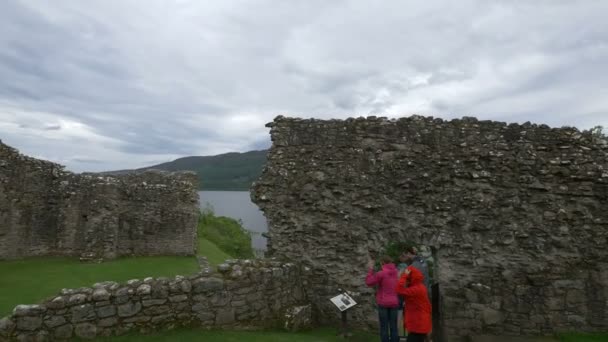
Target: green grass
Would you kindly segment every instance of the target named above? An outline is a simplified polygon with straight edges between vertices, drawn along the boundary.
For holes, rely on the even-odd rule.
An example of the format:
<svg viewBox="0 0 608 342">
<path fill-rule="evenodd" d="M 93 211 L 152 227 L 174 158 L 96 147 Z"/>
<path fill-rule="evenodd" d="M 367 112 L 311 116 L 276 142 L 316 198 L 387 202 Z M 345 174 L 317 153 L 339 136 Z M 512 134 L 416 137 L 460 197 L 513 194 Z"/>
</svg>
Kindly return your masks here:
<svg viewBox="0 0 608 342">
<path fill-rule="evenodd" d="M 209 262 L 213 265 L 217 265 L 223 262 L 227 259 L 233 258 L 228 254 L 223 251 L 216 245 L 206 239 L 199 237 L 198 246 L 198 254 L 202 255 L 207 257 Z"/>
<path fill-rule="evenodd" d="M 131 279 L 137 278 L 185 275 L 193 274 L 199 270 L 195 257 L 160 257 L 144 257 L 122 258 L 101 263 L 83 263 L 74 258 L 49 257 L 0 262 L 0 318 L 10 313 L 17 304 L 29 304 L 38 303 L 47 298 L 57 295 L 62 288 L 70 288 L 89 287 L 96 282 L 107 281 L 124 282 Z M 209 241 L 199 236 L 198 247 L 199 255 L 206 256 L 212 265 L 216 265 L 232 257 Z"/>
<path fill-rule="evenodd" d="M 559 339 L 560 342 L 608 342 L 608 334 L 594 334 L 572 333 L 568 333 L 566 334 L 560 334 Z"/>
<path fill-rule="evenodd" d="M 239 342 L 243 341 L 254 342 L 324 342 L 345 341 L 345 339 L 336 336 L 336 330 L 328 329 L 319 329 L 312 331 L 300 333 L 272 332 L 265 331 L 259 332 L 231 331 L 207 331 L 198 329 L 180 330 L 159 333 L 151 335 L 130 334 L 118 337 L 99 338 L 94 341 L 105 341 L 120 342 L 124 341 L 133 342 L 146 341 L 144 342 L 185 341 L 226 342 Z M 365 333 L 356 333 L 353 337 L 348 339 L 348 341 L 355 342 L 374 341 L 378 339 L 378 336 Z"/>
<path fill-rule="evenodd" d="M 199 238 L 204 238 L 216 245 L 221 250 L 228 254 L 241 259 L 253 258 L 254 254 L 251 242 L 251 234 L 242 226 L 241 222 L 228 217 L 215 216 L 211 207 L 203 210 L 200 216 L 198 226 L 198 234 Z"/>
<path fill-rule="evenodd" d="M 198 268 L 195 258 L 191 257 L 143 257 L 119 259 L 100 263 L 83 263 L 75 259 L 52 257 L 54 258 L 33 258 L 15 261 L 6 261 L 0 262 L 0 310 L 0 317 L 10 313 L 17 304 L 28 304 L 37 303 L 48 297 L 56 295 L 63 288 L 69 288 L 88 287 L 95 283 L 108 280 L 122 282 L 136 278 L 182 275 L 193 274 Z"/>
</svg>

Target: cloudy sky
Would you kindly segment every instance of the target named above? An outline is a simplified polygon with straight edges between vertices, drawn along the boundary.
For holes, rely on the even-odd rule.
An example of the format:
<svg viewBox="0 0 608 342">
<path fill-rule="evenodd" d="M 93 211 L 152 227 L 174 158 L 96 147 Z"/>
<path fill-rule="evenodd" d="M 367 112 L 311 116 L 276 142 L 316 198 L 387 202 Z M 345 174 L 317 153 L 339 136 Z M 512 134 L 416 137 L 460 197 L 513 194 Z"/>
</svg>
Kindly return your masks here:
<svg viewBox="0 0 608 342">
<path fill-rule="evenodd" d="M 60 162 L 75 171 L 95 171 L 141 167 L 189 155 L 207 155 L 269 147 L 268 130 L 263 126 L 279 114 L 303 117 L 342 118 L 375 114 L 392 117 L 408 116 L 414 113 L 449 118 L 468 116 L 512 122 L 529 121 L 557 126 L 569 125 L 585 128 L 608 123 L 608 0 L 468 1 L 430 1 L 408 0 L 372 1 L 310 0 L 292 1 L 106 0 L 0 1 L 0 140 L 29 155 Z"/>
</svg>

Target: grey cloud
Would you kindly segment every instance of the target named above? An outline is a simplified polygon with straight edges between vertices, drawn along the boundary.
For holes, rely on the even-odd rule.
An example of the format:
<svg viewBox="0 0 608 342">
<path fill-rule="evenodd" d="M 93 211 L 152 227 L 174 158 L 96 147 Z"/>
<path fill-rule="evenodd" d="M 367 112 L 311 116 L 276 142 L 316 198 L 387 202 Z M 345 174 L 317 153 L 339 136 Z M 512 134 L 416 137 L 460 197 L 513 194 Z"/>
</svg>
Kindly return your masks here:
<svg viewBox="0 0 608 342">
<path fill-rule="evenodd" d="M 102 160 L 95 159 L 91 158 L 87 158 L 78 157 L 74 158 L 71 158 L 70 162 L 71 161 L 76 163 L 87 164 L 102 164 L 105 162 Z"/>
<path fill-rule="evenodd" d="M 254 142 L 247 146 L 246 150 L 262 150 L 269 149 L 271 145 L 270 137 L 266 137 L 268 138 L 258 140 Z"/>
<path fill-rule="evenodd" d="M 43 129 L 48 131 L 57 130 L 61 130 L 61 125 L 57 125 L 51 124 L 50 125 L 46 125 Z"/>
<path fill-rule="evenodd" d="M 269 138 L 264 124 L 278 114 L 340 118 L 369 114 L 409 115 L 415 112 L 448 118 L 471 114 L 487 120 L 544 122 L 556 126 L 567 124 L 586 128 L 600 124 L 608 126 L 606 87 L 608 83 L 608 24 L 602 15 L 608 11 L 608 3 L 567 1 L 489 2 L 480 0 L 424 2 L 312 1 L 289 3 L 270 1 L 181 2 L 151 1 L 77 1 L 43 2 L 25 0 L 2 2 L 0 8 L 0 119 L 10 125 L 0 126 L 0 135 L 30 153 L 56 159 L 74 169 L 90 171 L 138 167 L 150 162 L 197 154 L 211 154 L 269 147 Z M 99 164 L 75 157 L 94 155 Z"/>
</svg>

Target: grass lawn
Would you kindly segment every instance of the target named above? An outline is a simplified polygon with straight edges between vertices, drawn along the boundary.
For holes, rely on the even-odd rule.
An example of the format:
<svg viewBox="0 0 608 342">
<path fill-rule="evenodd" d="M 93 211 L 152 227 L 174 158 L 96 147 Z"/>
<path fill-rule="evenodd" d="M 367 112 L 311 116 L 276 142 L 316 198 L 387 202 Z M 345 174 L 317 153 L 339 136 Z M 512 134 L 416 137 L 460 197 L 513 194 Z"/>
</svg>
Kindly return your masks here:
<svg viewBox="0 0 608 342">
<path fill-rule="evenodd" d="M 272 332 L 218 331 L 208 331 L 197 329 L 191 330 L 177 330 L 149 335 L 130 334 L 118 337 L 102 338 L 95 339 L 94 341 L 131 342 L 137 342 L 141 341 L 150 342 L 188 341 L 223 342 L 239 342 L 243 341 L 254 342 L 322 342 L 345 341 L 345 339 L 336 336 L 337 330 L 329 329 L 317 329 L 313 331 L 300 333 Z M 364 333 L 357 333 L 352 337 L 347 340 L 353 342 L 375 341 L 380 338 L 376 335 Z"/>
<path fill-rule="evenodd" d="M 150 335 L 130 334 L 118 337 L 99 338 L 93 341 L 124 342 L 145 342 L 193 341 L 218 342 L 238 342 L 243 341 L 262 342 L 321 342 L 346 341 L 336 335 L 337 329 L 331 329 L 323 328 L 312 331 L 300 333 L 273 332 L 271 331 L 252 332 L 240 331 L 209 331 L 197 329 L 185 330 L 177 330 L 165 332 L 161 332 Z M 608 341 L 608 335 L 565 334 L 560 336 L 559 341 L 564 342 L 604 342 Z M 379 339 L 378 335 L 369 333 L 359 332 L 347 340 L 352 342 L 375 341 Z"/>
<path fill-rule="evenodd" d="M 559 342 L 604 342 L 608 341 L 608 334 L 592 334 L 572 333 L 566 334 L 561 334 L 559 338 Z"/>
<path fill-rule="evenodd" d="M 0 317 L 10 313 L 17 304 L 32 304 L 37 303 L 48 297 L 56 295 L 63 288 L 69 288 L 88 287 L 95 283 L 108 280 L 122 282 L 136 278 L 142 279 L 149 276 L 172 276 L 180 274 L 187 275 L 196 272 L 198 268 L 195 258 L 191 257 L 147 257 L 127 258 L 99 263 L 82 263 L 75 259 L 52 257 L 34 258 L 15 261 L 0 261 Z"/>
<path fill-rule="evenodd" d="M 46 257 L 42 258 L 30 258 L 22 260 L 0 262 L 0 317 L 10 314 L 15 306 L 19 304 L 34 304 L 59 293 L 62 288 L 70 288 L 89 287 L 96 282 L 107 281 L 124 282 L 131 279 L 138 278 L 183 275 L 194 274 L 198 269 L 196 259 L 192 257 L 142 257 L 124 258 L 98 263 L 82 263 L 75 258 Z M 231 257 L 209 241 L 199 238 L 199 254 L 207 257 L 212 265 L 216 265 Z"/>
<path fill-rule="evenodd" d="M 211 265 L 217 265 L 223 262 L 227 259 L 231 259 L 231 256 L 220 249 L 213 243 L 203 238 L 199 237 L 198 246 L 198 254 L 201 255 L 206 256 Z"/>
</svg>

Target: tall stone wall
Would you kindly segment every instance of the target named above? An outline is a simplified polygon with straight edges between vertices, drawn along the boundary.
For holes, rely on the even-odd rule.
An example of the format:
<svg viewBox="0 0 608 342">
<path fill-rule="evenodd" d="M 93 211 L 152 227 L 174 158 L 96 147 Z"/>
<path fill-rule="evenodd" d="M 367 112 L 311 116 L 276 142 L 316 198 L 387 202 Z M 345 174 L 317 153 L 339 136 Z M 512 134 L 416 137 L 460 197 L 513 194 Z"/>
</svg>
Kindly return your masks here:
<svg viewBox="0 0 608 342">
<path fill-rule="evenodd" d="M 294 321 L 290 316 L 286 321 L 285 315 L 293 312 L 292 308 L 306 308 L 298 304 L 306 304 L 305 284 L 301 279 L 301 268 L 293 264 L 275 261 L 241 260 L 220 265 L 220 272 L 213 273 L 208 269 L 198 274 L 186 277 L 133 279 L 124 284 L 112 282 L 99 283 L 90 288 L 64 289 L 60 294 L 37 305 L 18 305 L 12 315 L 0 320 L 0 341 L 28 341 L 65 340 L 76 337 L 88 339 L 100 336 L 120 335 L 130 331 L 148 332 L 183 326 L 214 328 L 273 328 Z"/>
<path fill-rule="evenodd" d="M 465 118 L 451 121 L 416 116 L 394 120 L 373 117 L 330 121 L 294 119 L 279 116 L 269 125 L 273 143 L 264 172 L 252 190 L 252 198 L 266 214 L 269 222 L 269 254 L 302 262 L 311 268 L 311 290 L 319 318 L 325 321 L 338 318 L 338 313 L 328 300 L 341 287 L 358 293 L 361 304 L 349 315 L 360 324 L 377 321 L 373 303 L 373 291 L 364 285 L 365 266 L 370 254 L 380 253 L 390 241 L 412 240 L 431 247 L 436 261 L 435 274 L 440 290 L 442 329 L 450 341 L 480 334 L 541 335 L 566 330 L 595 331 L 608 329 L 608 161 L 608 145 L 605 140 L 572 128 L 551 128 L 545 125 L 509 124 Z"/>
<path fill-rule="evenodd" d="M 199 212 L 197 186 L 197 176 L 193 173 L 175 173 L 151 172 L 113 176 L 98 174 L 75 174 L 65 171 L 61 165 L 24 156 L 14 149 L 0 142 L 0 259 L 10 259 L 30 256 L 59 255 L 81 256 L 96 258 L 112 258 L 124 255 L 193 255 L 196 249 L 196 229 Z"/>
</svg>

